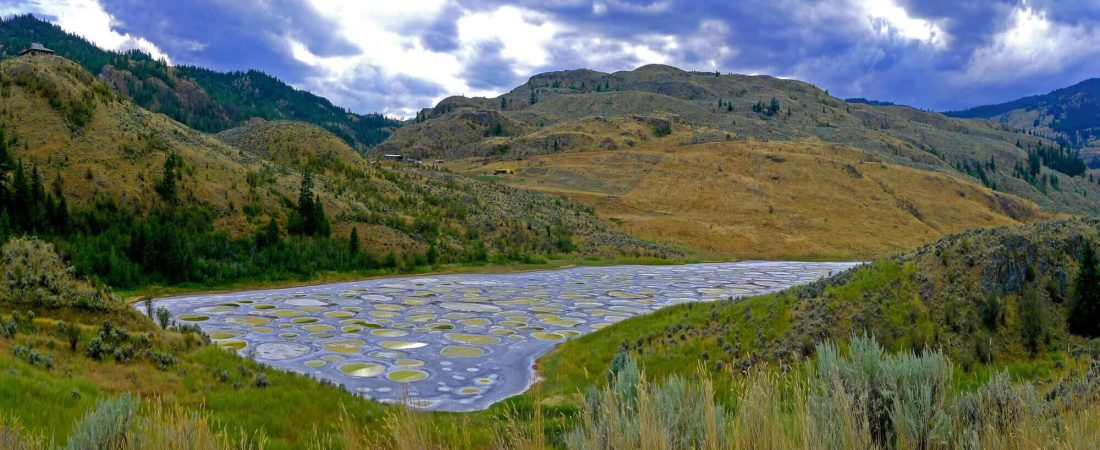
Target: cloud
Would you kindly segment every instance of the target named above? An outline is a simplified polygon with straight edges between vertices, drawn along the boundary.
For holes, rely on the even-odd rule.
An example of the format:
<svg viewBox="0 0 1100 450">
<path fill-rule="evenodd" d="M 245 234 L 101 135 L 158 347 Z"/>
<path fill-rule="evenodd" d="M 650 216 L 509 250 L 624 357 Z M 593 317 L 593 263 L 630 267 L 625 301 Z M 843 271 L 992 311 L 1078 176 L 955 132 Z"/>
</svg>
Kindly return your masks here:
<svg viewBox="0 0 1100 450">
<path fill-rule="evenodd" d="M 168 55 L 147 39 L 116 31 L 118 23 L 116 19 L 106 12 L 100 4 L 94 0 L 31 0 L 17 2 L 3 11 L 6 15 L 10 13 L 32 13 L 49 18 L 64 30 L 81 36 L 102 48 L 116 51 L 141 50 L 159 59 L 169 60 Z"/>
<path fill-rule="evenodd" d="M 170 56 L 173 63 L 202 65 L 220 70 L 260 69 L 358 112 L 378 111 L 407 117 L 449 95 L 494 95 L 507 91 L 538 72 L 586 67 L 604 71 L 628 70 L 647 63 L 664 63 L 690 69 L 769 74 L 803 79 L 842 97 L 861 96 L 937 109 L 952 109 L 1048 91 L 1100 73 L 1100 3 L 1088 0 L 990 0 L 963 2 L 952 0 L 423 0 L 376 2 L 347 0 L 17 0 L 16 7 L 0 6 L 0 11 L 41 13 L 109 48 L 140 48 Z"/>
<path fill-rule="evenodd" d="M 1055 73 L 1074 63 L 1087 58 L 1094 58 L 1100 50 L 1100 30 L 1082 25 L 1069 25 L 1051 21 L 1046 13 L 1025 5 L 1013 10 L 1008 26 L 993 36 L 992 42 L 987 46 L 977 49 L 972 55 L 964 73 L 964 77 L 972 81 L 1003 83 L 1025 77 Z"/>
</svg>

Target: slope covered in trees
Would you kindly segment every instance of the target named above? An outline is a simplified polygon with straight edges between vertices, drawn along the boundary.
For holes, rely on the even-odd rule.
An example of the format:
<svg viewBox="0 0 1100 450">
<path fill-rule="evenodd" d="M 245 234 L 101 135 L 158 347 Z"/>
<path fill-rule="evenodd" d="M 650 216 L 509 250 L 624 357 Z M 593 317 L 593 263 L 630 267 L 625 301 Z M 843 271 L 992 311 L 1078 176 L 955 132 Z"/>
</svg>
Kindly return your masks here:
<svg viewBox="0 0 1100 450">
<path fill-rule="evenodd" d="M 1067 147 L 1080 151 L 1083 157 L 1089 161 L 1092 167 L 1097 167 L 1097 155 L 1100 150 L 1100 79 L 1093 78 L 1068 87 L 1055 90 L 1046 94 L 1030 96 L 999 104 L 979 106 L 963 110 L 946 112 L 950 117 L 986 119 L 1034 134 L 1048 137 Z"/>
<path fill-rule="evenodd" d="M 445 173 L 408 166 L 370 164 L 339 139 L 317 126 L 288 122 L 253 125 L 224 135 L 227 143 L 140 108 L 110 90 L 80 66 L 59 56 L 0 60 L 0 127 L 3 131 L 3 168 L 0 174 L 0 232 L 5 235 L 34 234 L 50 238 L 80 272 L 119 287 L 131 288 L 152 283 L 222 283 L 244 279 L 274 279 L 311 276 L 323 271 L 407 270 L 452 263 L 537 262 L 556 255 L 665 256 L 676 252 L 613 232 L 587 209 L 552 196 L 528 192 Z M 349 245 L 353 231 L 358 245 Z"/>
<path fill-rule="evenodd" d="M 173 67 L 136 50 L 122 53 L 101 50 L 83 38 L 65 32 L 57 26 L 28 15 L 0 19 L 0 58 L 14 56 L 33 42 L 39 42 L 56 51 L 59 55 L 80 63 L 114 91 L 146 109 L 167 115 L 199 131 L 218 132 L 237 126 L 252 118 L 294 120 L 312 123 L 324 127 L 361 152 L 383 140 L 402 122 L 376 114 L 357 114 L 331 104 L 327 99 L 294 88 L 267 74 L 254 70 L 224 73 L 197 67 Z"/>
</svg>

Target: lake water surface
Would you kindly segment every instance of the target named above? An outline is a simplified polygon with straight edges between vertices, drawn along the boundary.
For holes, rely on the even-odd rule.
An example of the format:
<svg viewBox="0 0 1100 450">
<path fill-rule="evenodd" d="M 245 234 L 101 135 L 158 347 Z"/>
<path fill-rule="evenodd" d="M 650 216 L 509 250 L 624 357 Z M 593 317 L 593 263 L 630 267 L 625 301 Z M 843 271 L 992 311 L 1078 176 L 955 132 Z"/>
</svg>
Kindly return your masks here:
<svg viewBox="0 0 1100 450">
<path fill-rule="evenodd" d="M 591 332 L 625 319 L 675 304 L 756 295 L 780 290 L 850 268 L 856 263 L 768 262 L 741 262 L 687 265 L 588 267 L 508 274 L 464 274 L 398 277 L 294 288 L 161 298 L 154 305 L 168 309 L 177 323 L 196 324 L 218 344 L 273 367 L 298 372 L 334 382 L 359 395 L 381 401 L 409 400 L 410 406 L 431 410 L 464 411 L 483 409 L 500 400 L 524 392 L 535 378 L 533 362 L 562 341 Z"/>
</svg>

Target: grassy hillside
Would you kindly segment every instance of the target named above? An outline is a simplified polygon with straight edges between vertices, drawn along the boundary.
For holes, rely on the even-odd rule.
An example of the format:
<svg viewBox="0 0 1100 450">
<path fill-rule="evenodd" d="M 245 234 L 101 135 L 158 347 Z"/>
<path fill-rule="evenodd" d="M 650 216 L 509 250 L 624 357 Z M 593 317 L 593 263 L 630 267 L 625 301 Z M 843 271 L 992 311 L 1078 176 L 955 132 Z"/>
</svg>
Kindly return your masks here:
<svg viewBox="0 0 1100 450">
<path fill-rule="evenodd" d="M 747 140 L 833 143 L 861 150 L 877 160 L 951 175 L 1030 200 L 1047 209 L 1070 212 L 1100 212 L 1100 186 L 1081 174 L 1048 161 L 1022 173 L 1017 166 L 1028 164 L 1028 149 L 1055 145 L 1050 141 L 985 121 L 961 120 L 899 106 L 880 106 L 844 102 L 807 83 L 764 76 L 725 75 L 683 71 L 667 66 L 651 65 L 628 71 L 609 73 L 579 70 L 539 74 L 510 92 L 494 99 L 451 97 L 420 113 L 415 123 L 396 131 L 375 153 L 403 153 L 422 158 L 511 160 L 558 152 L 630 147 L 667 133 L 682 132 L 681 138 L 665 143 L 668 147 L 732 140 Z M 600 120 L 613 124 L 602 132 L 592 132 L 592 122 Z"/>
<path fill-rule="evenodd" d="M 1100 358 L 1100 340 L 1071 333 L 1068 322 L 1077 297 L 1076 282 L 1085 245 L 1098 243 L 1100 221 L 1079 219 L 968 231 L 952 235 L 908 253 L 879 260 L 819 282 L 777 294 L 736 301 L 681 305 L 626 321 L 596 333 L 567 342 L 539 362 L 540 371 L 546 378 L 543 395 L 566 394 L 589 382 L 594 368 L 606 367 L 619 349 L 629 350 L 652 376 L 667 376 L 704 362 L 712 367 L 733 367 L 741 371 L 760 364 L 790 363 L 812 355 L 815 344 L 824 340 L 845 341 L 854 333 L 870 332 L 890 351 L 940 349 L 960 370 L 960 382 L 965 384 L 988 375 L 988 370 L 1004 366 L 1017 377 L 1047 379 L 1075 357 Z"/>
<path fill-rule="evenodd" d="M 1035 221 L 1046 216 L 1035 204 L 1011 195 L 997 192 L 944 173 L 924 171 L 884 161 L 856 149 L 817 142 L 798 143 L 750 141 L 718 142 L 688 145 L 671 145 L 688 134 L 683 131 L 637 143 L 632 148 L 619 142 L 645 132 L 607 134 L 604 147 L 617 150 L 554 153 L 514 161 L 456 164 L 456 169 L 474 174 L 500 168 L 514 170 L 514 174 L 497 177 L 504 184 L 558 194 L 589 205 L 624 232 L 681 247 L 742 258 L 799 259 L 864 259 L 914 248 L 951 232 L 974 227 L 1006 225 Z M 606 127 L 607 122 L 596 121 L 592 128 Z M 575 134 L 590 135 L 590 128 Z"/>
<path fill-rule="evenodd" d="M 251 118 L 304 121 L 324 127 L 357 149 L 363 150 L 384 140 L 402 122 L 376 114 L 356 114 L 331 104 L 328 100 L 294 88 L 271 76 L 257 71 L 222 73 L 198 67 L 173 67 L 137 51 L 119 53 L 102 50 L 81 37 L 66 32 L 57 26 L 29 15 L 0 19 L 0 57 L 13 57 L 33 42 L 39 42 L 56 51 L 58 55 L 76 61 L 94 74 L 116 93 L 151 111 L 162 113 L 195 129 L 206 132 L 219 132 L 239 125 Z"/>
<path fill-rule="evenodd" d="M 193 282 L 220 283 L 236 279 L 304 277 L 323 271 L 407 270 L 443 264 L 498 262 L 538 262 L 554 254 L 559 257 L 671 255 L 678 252 L 613 232 L 587 209 L 559 198 L 410 166 L 370 164 L 339 139 L 319 127 L 297 123 L 256 121 L 214 137 L 191 129 L 164 116 L 148 112 L 112 92 L 79 65 L 58 56 L 8 59 L 0 62 L 0 123 L 4 131 L 4 196 L 14 202 L 4 208 L 9 227 L 0 223 L 0 233 L 27 232 L 54 236 L 82 273 L 97 275 L 119 287 L 132 287 L 150 282 Z M 63 199 L 69 210 L 52 222 L 35 219 L 65 209 L 52 206 Z M 171 238 L 168 252 L 144 244 Z M 303 194 L 306 172 L 313 186 Z M 320 207 L 303 210 L 304 203 Z"/>
</svg>

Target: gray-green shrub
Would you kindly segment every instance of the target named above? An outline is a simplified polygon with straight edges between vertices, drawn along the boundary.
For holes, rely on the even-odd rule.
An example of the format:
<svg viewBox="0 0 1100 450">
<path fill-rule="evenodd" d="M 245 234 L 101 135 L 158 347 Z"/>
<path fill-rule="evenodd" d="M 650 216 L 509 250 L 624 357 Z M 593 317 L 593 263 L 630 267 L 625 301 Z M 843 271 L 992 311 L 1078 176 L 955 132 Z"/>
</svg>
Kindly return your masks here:
<svg viewBox="0 0 1100 450">
<path fill-rule="evenodd" d="M 96 409 L 92 411 L 77 423 L 67 445 L 68 450 L 95 450 L 115 448 L 123 448 L 132 438 L 130 431 L 132 423 L 140 405 L 140 398 L 128 394 L 124 394 L 113 398 L 97 402 Z"/>
</svg>

